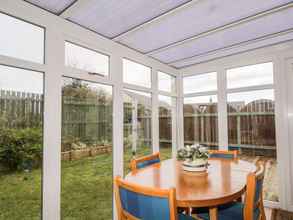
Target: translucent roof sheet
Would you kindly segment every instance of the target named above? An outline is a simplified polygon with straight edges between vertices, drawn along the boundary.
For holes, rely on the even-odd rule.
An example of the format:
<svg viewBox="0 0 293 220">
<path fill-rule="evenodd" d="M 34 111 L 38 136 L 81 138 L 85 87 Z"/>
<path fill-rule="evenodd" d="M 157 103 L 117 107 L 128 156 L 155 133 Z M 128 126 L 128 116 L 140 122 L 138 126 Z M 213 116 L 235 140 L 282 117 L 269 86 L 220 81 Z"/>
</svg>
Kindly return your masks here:
<svg viewBox="0 0 293 220">
<path fill-rule="evenodd" d="M 61 12 L 74 2 L 77 0 L 24 0 L 38 6 L 45 9 L 50 11 L 56 14 L 59 14 Z"/>
<path fill-rule="evenodd" d="M 291 0 L 257 0 L 259 1 L 251 0 L 240 1 L 230 0 L 205 0 L 203 1 L 196 1 L 188 7 L 187 7 L 161 19 L 136 31 L 122 37 L 119 41 L 142 52 L 148 52 L 153 50 L 207 31 L 256 14 L 266 10 L 274 8 L 274 7 L 288 3 Z"/>
<path fill-rule="evenodd" d="M 221 49 L 244 42 L 259 38 L 293 28 L 293 8 L 290 8 L 283 11 L 266 16 L 262 17 L 258 19 L 235 26 L 222 31 L 217 32 L 195 40 L 167 49 L 152 56 L 166 63 L 170 63 L 181 59 L 204 54 L 213 51 Z"/>
<path fill-rule="evenodd" d="M 145 0 L 129 0 L 125 1 L 117 0 L 91 0 L 91 2 L 83 7 L 71 16 L 69 20 L 73 21 L 83 26 L 85 26 L 101 34 L 110 38 L 114 37 L 134 27 L 150 20 L 174 8 L 179 6 L 184 3 L 191 0 L 151 0 L 153 1 Z"/>
</svg>

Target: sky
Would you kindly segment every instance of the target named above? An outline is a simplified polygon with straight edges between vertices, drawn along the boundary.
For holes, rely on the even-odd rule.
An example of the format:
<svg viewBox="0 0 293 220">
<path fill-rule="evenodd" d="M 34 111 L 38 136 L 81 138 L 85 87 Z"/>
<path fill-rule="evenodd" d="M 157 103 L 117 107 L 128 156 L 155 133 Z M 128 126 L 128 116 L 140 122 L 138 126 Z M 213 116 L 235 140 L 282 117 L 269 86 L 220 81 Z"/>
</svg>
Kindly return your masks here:
<svg viewBox="0 0 293 220">
<path fill-rule="evenodd" d="M 0 90 L 14 90 L 12 91 L 31 93 L 43 94 L 43 74 L 38 72 L 27 70 L 11 67 L 0 65 Z"/>
</svg>

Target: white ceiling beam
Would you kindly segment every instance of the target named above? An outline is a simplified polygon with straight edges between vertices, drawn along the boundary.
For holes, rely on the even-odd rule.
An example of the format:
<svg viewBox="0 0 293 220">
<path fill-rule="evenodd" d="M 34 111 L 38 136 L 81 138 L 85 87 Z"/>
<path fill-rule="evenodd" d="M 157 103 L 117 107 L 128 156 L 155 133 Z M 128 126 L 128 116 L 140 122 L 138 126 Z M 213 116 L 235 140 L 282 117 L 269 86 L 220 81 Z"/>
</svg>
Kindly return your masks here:
<svg viewBox="0 0 293 220">
<path fill-rule="evenodd" d="M 181 45 L 207 36 L 230 28 L 236 26 L 246 23 L 271 14 L 293 7 L 293 2 L 268 10 L 239 20 L 213 29 L 207 31 L 191 37 L 178 41 L 173 43 L 145 53 L 143 54 L 151 56 L 153 55 L 167 50 L 171 48 L 176 47 Z"/>
<path fill-rule="evenodd" d="M 92 0 L 78 0 L 74 3 L 60 14 L 59 16 L 65 19 L 67 19 L 71 17 L 77 12 L 92 2 Z"/>
<path fill-rule="evenodd" d="M 164 13 L 148 21 L 126 31 L 112 38 L 112 40 L 117 41 L 124 37 L 128 35 L 144 28 L 156 22 L 157 22 L 166 17 L 169 16 L 173 15 L 173 14 L 185 9 L 200 1 L 201 0 L 191 0 L 179 6 Z"/>
</svg>

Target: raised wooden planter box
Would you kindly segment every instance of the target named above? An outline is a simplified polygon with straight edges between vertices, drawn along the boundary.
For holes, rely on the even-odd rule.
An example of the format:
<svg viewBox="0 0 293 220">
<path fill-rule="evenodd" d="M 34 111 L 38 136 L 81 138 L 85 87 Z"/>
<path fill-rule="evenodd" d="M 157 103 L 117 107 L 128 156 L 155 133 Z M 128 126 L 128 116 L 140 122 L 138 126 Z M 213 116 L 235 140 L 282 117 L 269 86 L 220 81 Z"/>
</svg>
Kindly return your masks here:
<svg viewBox="0 0 293 220">
<path fill-rule="evenodd" d="M 90 155 L 90 148 L 84 148 L 86 149 L 76 150 L 72 150 L 71 153 L 71 160 L 77 160 L 85 157 L 89 157 Z"/>
<path fill-rule="evenodd" d="M 71 151 L 65 151 L 67 152 L 62 152 L 61 155 L 61 160 L 71 160 Z"/>
<path fill-rule="evenodd" d="M 109 153 L 112 152 L 112 147 L 110 146 L 98 146 L 94 147 L 91 147 L 83 149 L 78 150 L 74 150 L 63 152 L 62 151 L 61 158 L 63 160 L 76 160 L 87 157 L 92 156 L 94 156 L 105 153 Z"/>
</svg>

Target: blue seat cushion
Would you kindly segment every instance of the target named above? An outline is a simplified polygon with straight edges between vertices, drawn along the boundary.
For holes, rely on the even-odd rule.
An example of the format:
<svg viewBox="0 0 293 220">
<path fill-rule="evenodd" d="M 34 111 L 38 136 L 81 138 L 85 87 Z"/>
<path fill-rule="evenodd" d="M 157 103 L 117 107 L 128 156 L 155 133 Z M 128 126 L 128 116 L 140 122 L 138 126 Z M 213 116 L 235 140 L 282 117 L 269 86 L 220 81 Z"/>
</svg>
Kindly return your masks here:
<svg viewBox="0 0 293 220">
<path fill-rule="evenodd" d="M 211 153 L 209 157 L 212 158 L 216 158 L 229 159 L 233 159 L 234 157 L 234 155 L 232 154 L 226 154 L 222 153 L 224 154 L 216 153 Z"/>
<path fill-rule="evenodd" d="M 160 159 L 158 158 L 153 158 L 155 159 L 148 160 L 141 162 L 137 163 L 137 169 L 139 169 L 149 166 L 153 164 L 160 163 Z"/>
<path fill-rule="evenodd" d="M 225 205 L 219 206 L 218 211 L 218 219 L 221 220 L 243 220 L 243 207 L 244 207 L 243 203 L 237 202 L 233 203 L 230 203 Z M 209 220 L 209 213 L 207 212 L 203 213 L 197 213 L 197 215 L 201 218 L 205 220 Z"/>
<path fill-rule="evenodd" d="M 182 214 L 178 214 L 178 220 L 196 220 L 192 217 L 187 215 Z"/>
</svg>

